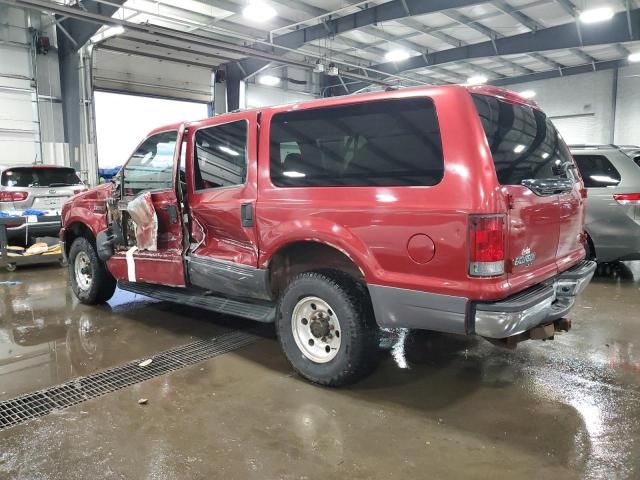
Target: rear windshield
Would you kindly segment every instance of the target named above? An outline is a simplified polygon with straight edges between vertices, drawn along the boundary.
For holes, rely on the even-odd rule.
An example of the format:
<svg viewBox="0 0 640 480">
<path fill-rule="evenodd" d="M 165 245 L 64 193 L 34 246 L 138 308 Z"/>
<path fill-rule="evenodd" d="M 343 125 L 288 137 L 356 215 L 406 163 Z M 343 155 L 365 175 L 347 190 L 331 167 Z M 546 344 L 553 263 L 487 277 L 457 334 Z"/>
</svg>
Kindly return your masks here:
<svg viewBox="0 0 640 480">
<path fill-rule="evenodd" d="M 591 188 L 598 187 L 608 187 L 617 186 L 621 180 L 620 174 L 611 162 L 603 155 L 587 154 L 575 154 L 574 158 L 584 182 L 585 187 Z"/>
<path fill-rule="evenodd" d="M 271 179 L 276 186 L 406 186 L 413 185 L 428 186 L 438 184 L 444 175 L 444 168 L 440 135 L 435 107 L 432 101 L 426 98 L 412 98 L 359 103 L 350 105 L 287 112 L 275 115 L 271 122 Z"/>
<path fill-rule="evenodd" d="M 520 185 L 523 180 L 534 179 L 566 178 L 567 174 L 562 172 L 564 166 L 574 166 L 571 155 L 551 121 L 540 111 L 527 106 L 509 103 L 492 96 L 472 94 L 478 112 L 491 150 L 498 179 L 502 185 Z"/>
<path fill-rule="evenodd" d="M 18 167 L 5 170 L 1 175 L 0 184 L 7 187 L 57 187 L 81 184 L 81 181 L 73 168 L 25 167 Z"/>
</svg>

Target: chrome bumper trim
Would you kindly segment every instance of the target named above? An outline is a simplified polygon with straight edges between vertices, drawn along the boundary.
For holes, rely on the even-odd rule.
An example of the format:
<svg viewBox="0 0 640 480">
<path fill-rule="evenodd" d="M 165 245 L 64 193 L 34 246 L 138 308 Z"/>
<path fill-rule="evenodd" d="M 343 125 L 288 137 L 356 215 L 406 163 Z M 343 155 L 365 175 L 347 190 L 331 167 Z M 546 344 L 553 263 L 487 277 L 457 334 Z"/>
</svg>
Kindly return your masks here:
<svg viewBox="0 0 640 480">
<path fill-rule="evenodd" d="M 472 310 L 476 334 L 484 337 L 500 339 L 505 338 L 525 332 L 539 325 L 548 323 L 566 315 L 575 303 L 575 296 L 584 290 L 592 278 L 596 268 L 595 262 L 589 261 L 585 261 L 558 275 L 552 283 L 538 285 L 506 299 L 501 301 L 488 303 L 475 303 Z"/>
</svg>

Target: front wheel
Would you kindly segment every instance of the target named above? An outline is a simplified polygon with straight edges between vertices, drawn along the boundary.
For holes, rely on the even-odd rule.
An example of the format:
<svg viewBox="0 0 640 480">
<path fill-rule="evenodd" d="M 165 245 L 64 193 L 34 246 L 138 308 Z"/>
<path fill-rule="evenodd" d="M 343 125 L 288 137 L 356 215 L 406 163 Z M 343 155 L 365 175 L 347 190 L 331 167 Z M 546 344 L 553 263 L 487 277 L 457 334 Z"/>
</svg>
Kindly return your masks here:
<svg viewBox="0 0 640 480">
<path fill-rule="evenodd" d="M 278 307 L 277 330 L 280 343 L 290 363 L 299 374 L 313 382 L 328 386 L 340 386 L 352 383 L 364 377 L 374 369 L 378 350 L 378 328 L 375 322 L 369 298 L 351 278 L 336 272 L 307 272 L 296 276 L 289 284 L 281 296 Z"/>
<path fill-rule="evenodd" d="M 116 281 L 107 269 L 104 263 L 98 258 L 97 253 L 93 245 L 85 237 L 79 237 L 73 242 L 69 252 L 68 265 L 71 281 L 72 289 L 77 298 L 83 303 L 88 304 L 98 304 L 108 301 L 114 294 L 116 287 Z"/>
</svg>

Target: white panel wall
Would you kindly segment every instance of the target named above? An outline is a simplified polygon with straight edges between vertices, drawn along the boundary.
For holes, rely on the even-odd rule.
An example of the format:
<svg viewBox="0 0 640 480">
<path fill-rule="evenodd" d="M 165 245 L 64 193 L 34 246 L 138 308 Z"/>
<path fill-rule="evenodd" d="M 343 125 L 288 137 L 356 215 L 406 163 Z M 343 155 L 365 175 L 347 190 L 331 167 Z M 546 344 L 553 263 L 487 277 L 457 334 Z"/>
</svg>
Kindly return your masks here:
<svg viewBox="0 0 640 480">
<path fill-rule="evenodd" d="M 35 91 L 33 87 L 26 13 L 20 9 L 0 5 L 0 17 L 3 21 L 0 25 L 0 150 L 2 154 L 3 163 L 32 163 L 40 154 L 38 119 L 36 113 L 36 100 Z"/>
<path fill-rule="evenodd" d="M 620 144 L 631 144 L 640 145 L 640 64 L 636 64 L 620 69 L 618 75 L 618 99 L 616 111 L 616 126 L 615 143 Z"/>
<path fill-rule="evenodd" d="M 278 88 L 264 86 L 253 84 L 248 84 L 246 88 L 246 102 L 247 108 L 252 108 L 277 105 L 300 102 L 310 100 L 317 97 L 313 95 L 291 90 L 285 90 Z"/>
<path fill-rule="evenodd" d="M 36 80 L 30 47 L 29 20 L 27 12 L 21 9 L 0 5 L 0 149 L 3 163 L 31 164 L 35 161 L 46 163 L 55 163 L 64 164 L 66 160 L 64 153 L 64 137 L 60 99 L 61 93 L 57 52 L 55 48 L 55 29 L 50 25 L 42 34 L 49 36 L 52 46 L 48 55 L 36 55 L 38 76 Z M 31 25 L 35 28 L 40 28 L 42 18 L 36 14 L 31 14 Z M 36 83 L 39 90 L 40 100 L 38 105 L 36 93 Z"/>
<path fill-rule="evenodd" d="M 568 143 L 609 143 L 613 140 L 612 136 L 613 108 L 613 83 L 614 75 L 613 70 L 603 71 L 533 82 L 517 84 L 506 88 L 516 91 L 533 90 L 537 93 L 535 100 L 541 107 L 555 122 L 558 129 Z"/>
</svg>

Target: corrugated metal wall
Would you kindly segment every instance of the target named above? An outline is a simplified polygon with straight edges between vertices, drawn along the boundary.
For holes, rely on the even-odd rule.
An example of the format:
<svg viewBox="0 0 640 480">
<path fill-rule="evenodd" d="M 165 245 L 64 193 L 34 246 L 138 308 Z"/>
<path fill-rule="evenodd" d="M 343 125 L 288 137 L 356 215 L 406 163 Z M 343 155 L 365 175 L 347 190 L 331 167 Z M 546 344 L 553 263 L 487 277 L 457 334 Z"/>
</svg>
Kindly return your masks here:
<svg viewBox="0 0 640 480">
<path fill-rule="evenodd" d="M 59 71 L 54 31 L 52 25 L 44 26 L 44 34 L 49 36 L 52 43 L 52 48 L 47 55 L 34 55 L 31 45 L 31 33 L 28 27 L 43 28 L 41 21 L 47 22 L 48 18 L 33 14 L 29 17 L 26 11 L 0 4 L 0 150 L 1 154 L 0 163 L 6 164 L 56 163 L 65 165 L 66 159 L 61 114 Z"/>
</svg>

